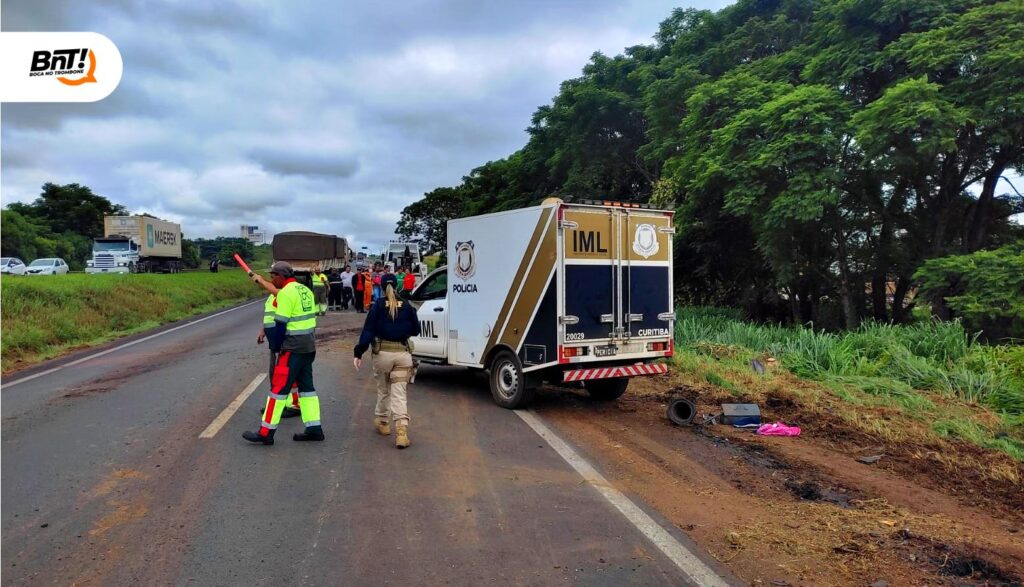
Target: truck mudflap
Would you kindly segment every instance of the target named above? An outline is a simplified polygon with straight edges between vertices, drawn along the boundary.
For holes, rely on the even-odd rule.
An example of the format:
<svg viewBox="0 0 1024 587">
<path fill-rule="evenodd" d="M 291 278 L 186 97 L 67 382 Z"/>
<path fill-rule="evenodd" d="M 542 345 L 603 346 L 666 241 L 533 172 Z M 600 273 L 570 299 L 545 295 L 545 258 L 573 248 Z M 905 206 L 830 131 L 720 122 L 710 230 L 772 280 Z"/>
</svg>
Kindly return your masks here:
<svg viewBox="0 0 1024 587">
<path fill-rule="evenodd" d="M 563 382 L 584 381 L 598 379 L 617 378 L 664 374 L 668 372 L 668 365 L 661 363 L 656 364 L 641 364 L 602 368 L 595 368 L 563 371 Z"/>
</svg>

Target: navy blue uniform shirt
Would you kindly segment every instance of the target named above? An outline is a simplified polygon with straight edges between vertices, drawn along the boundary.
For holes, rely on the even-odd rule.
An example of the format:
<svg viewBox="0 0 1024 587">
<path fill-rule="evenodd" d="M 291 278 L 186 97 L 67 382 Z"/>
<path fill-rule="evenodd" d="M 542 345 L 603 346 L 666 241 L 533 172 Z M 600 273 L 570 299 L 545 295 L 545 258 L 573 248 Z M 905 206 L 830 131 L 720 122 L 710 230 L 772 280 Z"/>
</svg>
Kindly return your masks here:
<svg viewBox="0 0 1024 587">
<path fill-rule="evenodd" d="M 386 306 L 386 299 L 381 297 L 371 308 L 368 314 L 358 343 L 354 349 L 354 356 L 360 359 L 370 345 L 375 337 L 385 341 L 404 342 L 409 338 L 417 336 L 422 332 L 415 308 L 408 301 L 400 301 L 401 305 L 393 321 Z"/>
</svg>

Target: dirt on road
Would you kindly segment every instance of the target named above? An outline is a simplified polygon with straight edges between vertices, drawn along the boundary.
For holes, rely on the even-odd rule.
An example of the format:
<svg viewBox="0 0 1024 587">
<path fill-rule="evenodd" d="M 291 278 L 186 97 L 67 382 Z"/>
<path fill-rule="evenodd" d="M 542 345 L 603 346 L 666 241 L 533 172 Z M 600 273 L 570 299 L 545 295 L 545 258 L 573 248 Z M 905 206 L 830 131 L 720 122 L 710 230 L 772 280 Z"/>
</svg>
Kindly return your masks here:
<svg viewBox="0 0 1024 587">
<path fill-rule="evenodd" d="M 845 429 L 838 421 L 810 421 L 788 397 L 777 397 L 765 408 L 768 416 L 804 424 L 804 435 L 794 438 L 756 436 L 753 432 L 722 425 L 676 427 L 666 419 L 667 401 L 680 394 L 697 402 L 699 415 L 717 412 L 720 398 L 714 390 L 689 388 L 671 375 L 633 381 L 627 394 L 611 404 L 591 401 L 583 390 L 549 387 L 539 395 L 534 409 L 603 468 L 610 481 L 659 513 L 751 585 L 1020 585 L 1024 577 L 1024 502 L 1019 484 L 965 471 L 953 475 L 919 452 L 921 447 L 901 447 Z M 863 455 L 883 456 L 870 465 L 856 460 Z"/>
</svg>

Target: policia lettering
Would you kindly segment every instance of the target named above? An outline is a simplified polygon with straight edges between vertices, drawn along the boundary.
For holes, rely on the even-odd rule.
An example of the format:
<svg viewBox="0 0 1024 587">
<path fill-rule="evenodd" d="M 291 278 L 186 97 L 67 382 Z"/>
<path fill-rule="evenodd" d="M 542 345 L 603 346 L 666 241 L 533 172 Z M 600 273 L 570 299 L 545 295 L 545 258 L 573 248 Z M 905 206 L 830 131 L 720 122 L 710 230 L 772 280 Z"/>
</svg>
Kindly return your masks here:
<svg viewBox="0 0 1024 587">
<path fill-rule="evenodd" d="M 273 444 L 274 436 L 293 385 L 297 386 L 298 403 L 305 428 L 305 432 L 292 436 L 295 441 L 319 441 L 324 439 L 320 419 L 320 406 L 313 382 L 312 367 L 315 357 L 314 333 L 316 325 L 316 315 L 312 292 L 294 280 L 291 265 L 278 261 L 271 268 L 274 285 L 277 289 L 276 309 L 273 315 L 274 327 L 269 339 L 271 351 L 280 352 L 271 377 L 271 389 L 261 420 L 259 432 L 245 432 L 242 437 L 251 442 L 268 445 Z"/>
<path fill-rule="evenodd" d="M 385 295 L 372 306 L 366 320 L 358 343 L 354 349 L 354 363 L 357 369 L 362 365 L 361 357 L 372 345 L 374 374 L 376 381 L 377 397 L 373 424 L 380 435 L 390 435 L 390 425 L 393 420 L 396 427 L 396 447 L 401 449 L 410 446 L 408 435 L 409 417 L 406 398 L 407 384 L 414 380 L 416 367 L 410 352 L 409 339 L 421 334 L 421 326 L 414 307 L 396 298 L 397 278 L 393 275 L 384 275 L 381 282 Z"/>
</svg>

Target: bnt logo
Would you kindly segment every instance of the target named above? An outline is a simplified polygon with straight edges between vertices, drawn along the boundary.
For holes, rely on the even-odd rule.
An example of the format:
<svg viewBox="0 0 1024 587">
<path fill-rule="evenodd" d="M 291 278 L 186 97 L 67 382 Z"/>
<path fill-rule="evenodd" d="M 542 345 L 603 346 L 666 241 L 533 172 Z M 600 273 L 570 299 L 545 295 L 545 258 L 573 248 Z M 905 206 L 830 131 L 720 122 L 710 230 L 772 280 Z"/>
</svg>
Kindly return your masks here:
<svg viewBox="0 0 1024 587">
<path fill-rule="evenodd" d="M 123 63 L 121 55 L 115 44 L 102 34 L 90 32 L 0 32 L 0 102 L 95 102 L 104 98 L 116 89 L 123 74 Z"/>
<path fill-rule="evenodd" d="M 74 48 L 76 49 L 38 50 L 33 52 L 30 69 L 29 77 L 46 76 L 60 76 L 56 79 L 65 85 L 76 86 L 99 81 L 95 78 L 96 64 L 95 52 L 87 48 Z M 82 77 L 73 79 L 65 76 L 86 74 Z M 88 61 L 88 70 L 86 71 L 86 61 Z"/>
</svg>

